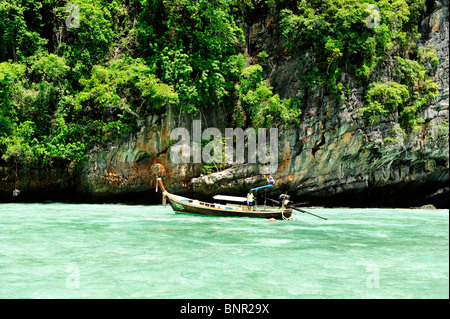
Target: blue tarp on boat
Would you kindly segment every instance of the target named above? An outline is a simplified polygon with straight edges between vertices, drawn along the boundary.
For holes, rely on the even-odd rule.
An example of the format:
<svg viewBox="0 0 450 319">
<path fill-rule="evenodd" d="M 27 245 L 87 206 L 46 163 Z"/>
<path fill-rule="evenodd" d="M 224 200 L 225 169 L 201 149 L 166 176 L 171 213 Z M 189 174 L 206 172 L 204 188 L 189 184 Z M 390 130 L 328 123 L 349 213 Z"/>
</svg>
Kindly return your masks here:
<svg viewBox="0 0 450 319">
<path fill-rule="evenodd" d="M 252 188 L 251 191 L 256 191 L 266 188 L 275 186 L 272 184 L 267 184 L 269 185 L 265 185 L 260 187 Z"/>
</svg>

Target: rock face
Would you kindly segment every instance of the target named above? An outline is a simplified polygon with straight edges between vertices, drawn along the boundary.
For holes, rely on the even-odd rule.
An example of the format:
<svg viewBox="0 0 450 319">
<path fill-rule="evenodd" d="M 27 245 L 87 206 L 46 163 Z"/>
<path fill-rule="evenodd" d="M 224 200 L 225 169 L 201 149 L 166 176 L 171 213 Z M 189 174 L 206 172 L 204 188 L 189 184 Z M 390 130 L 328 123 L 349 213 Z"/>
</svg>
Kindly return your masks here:
<svg viewBox="0 0 450 319">
<path fill-rule="evenodd" d="M 356 88 L 347 92 L 345 102 L 339 102 L 320 85 L 309 89 L 300 124 L 296 127 L 278 132 L 278 169 L 275 175 L 277 185 L 267 196 L 287 191 L 294 199 L 311 205 L 350 206 L 389 206 L 406 207 L 432 204 L 437 207 L 449 207 L 449 161 L 448 132 L 449 110 L 448 47 L 449 43 L 448 0 L 429 5 L 429 11 L 421 26 L 422 38 L 419 45 L 434 45 L 440 62 L 434 75 L 440 93 L 420 115 L 425 121 L 420 130 L 403 137 L 396 123 L 397 114 L 392 114 L 375 126 L 369 126 L 360 117 L 357 111 L 364 103 L 363 90 Z M 150 116 L 142 122 L 141 131 L 123 143 L 103 150 L 93 149 L 86 163 L 77 167 L 63 168 L 47 172 L 14 171 L 10 168 L 0 166 L 0 201 L 23 200 L 61 200 L 131 202 L 159 203 L 161 195 L 154 192 L 156 178 L 162 176 L 167 189 L 173 192 L 205 199 L 216 193 L 244 195 L 250 187 L 266 184 L 266 178 L 260 174 L 259 164 L 242 164 L 232 166 L 223 171 L 202 176 L 202 164 L 174 164 L 170 158 L 170 133 L 176 126 L 191 129 L 192 118 L 168 107 L 166 114 Z M 312 61 L 313 57 L 308 51 L 299 56 L 287 56 L 283 53 L 275 25 L 279 16 L 274 6 L 261 4 L 260 12 L 246 27 L 246 43 L 241 47 L 251 59 L 264 50 L 271 56 L 264 64 L 266 78 L 281 97 L 295 97 L 300 91 L 301 60 L 305 64 Z M 201 116 L 203 127 L 216 127 L 222 130 L 227 126 L 227 117 L 224 110 L 211 110 Z M 344 73 L 341 81 L 351 87 L 353 79 Z M 22 190 L 18 198 L 12 198 L 13 189 Z"/>
<path fill-rule="evenodd" d="M 429 3 L 429 14 L 422 22 L 422 38 L 418 45 L 434 45 L 439 61 L 434 77 L 440 93 L 420 115 L 425 121 L 421 129 L 404 137 L 396 124 L 399 114 L 392 114 L 375 126 L 369 126 L 360 119 L 357 109 L 364 104 L 363 90 L 356 88 L 348 92 L 344 103 L 338 102 L 335 97 L 329 96 L 322 85 L 309 89 L 301 122 L 296 129 L 281 132 L 279 136 L 279 168 L 276 175 L 278 192 L 287 190 L 298 200 L 317 205 L 380 206 L 398 206 L 405 207 L 433 203 L 439 207 L 449 207 L 448 196 L 449 159 L 448 134 L 449 108 L 448 53 L 449 38 L 448 1 Z M 274 5 L 266 9 L 266 16 L 256 15 L 255 21 L 247 27 L 247 55 L 254 56 L 260 51 L 267 51 L 270 58 L 265 63 L 266 75 L 274 91 L 285 97 L 295 97 L 300 91 L 301 85 L 299 77 L 302 66 L 310 64 L 314 58 L 309 51 L 300 56 L 284 56 L 282 49 L 274 39 L 279 39 L 274 21 L 279 18 Z M 233 169 L 192 180 L 192 188 L 199 193 L 211 194 L 217 191 L 225 192 L 231 189 L 237 189 L 242 192 L 251 185 L 264 184 L 266 179 L 258 177 L 258 171 L 249 165 L 244 168 Z M 353 79 L 344 73 L 340 81 L 352 87 Z M 381 73 L 390 73 L 382 68 Z"/>
</svg>

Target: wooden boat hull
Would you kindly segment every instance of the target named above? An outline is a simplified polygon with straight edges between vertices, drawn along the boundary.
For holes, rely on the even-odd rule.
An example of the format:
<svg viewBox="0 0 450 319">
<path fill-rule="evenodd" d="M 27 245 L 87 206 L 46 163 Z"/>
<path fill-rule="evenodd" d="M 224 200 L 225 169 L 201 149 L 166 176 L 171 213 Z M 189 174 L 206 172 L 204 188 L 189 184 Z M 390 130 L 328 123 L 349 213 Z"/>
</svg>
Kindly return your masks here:
<svg viewBox="0 0 450 319">
<path fill-rule="evenodd" d="M 173 195 L 169 193 L 166 193 L 166 197 L 168 202 L 176 213 L 198 214 L 203 215 L 211 216 L 234 217 L 268 218 L 267 219 L 273 218 L 276 219 L 289 219 L 292 215 L 292 209 L 286 209 L 282 210 L 280 209 L 272 210 L 268 209 L 264 210 L 257 210 L 253 211 L 245 210 L 239 210 L 218 208 L 214 207 L 214 204 L 199 202 L 197 204 L 186 202 L 187 199 L 182 198 Z"/>
</svg>

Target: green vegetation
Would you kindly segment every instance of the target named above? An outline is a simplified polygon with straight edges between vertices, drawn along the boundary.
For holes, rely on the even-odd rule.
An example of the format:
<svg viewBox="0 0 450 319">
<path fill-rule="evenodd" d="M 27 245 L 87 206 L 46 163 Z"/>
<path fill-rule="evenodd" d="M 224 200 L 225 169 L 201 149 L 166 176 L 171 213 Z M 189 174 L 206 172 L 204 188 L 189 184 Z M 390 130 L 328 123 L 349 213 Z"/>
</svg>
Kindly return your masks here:
<svg viewBox="0 0 450 319">
<path fill-rule="evenodd" d="M 441 140 L 445 140 L 448 139 L 449 133 L 449 122 L 447 121 L 445 121 L 437 125 L 437 138 Z"/>
<path fill-rule="evenodd" d="M 238 89 L 241 105 L 247 117 L 249 117 L 254 127 L 269 127 L 275 124 L 294 122 L 298 124 L 298 118 L 302 111 L 292 104 L 291 99 L 281 99 L 278 94 L 273 94 L 271 87 L 267 85 L 262 75 L 264 69 L 258 63 L 247 67 L 242 70 L 239 79 L 239 85 Z"/>
<path fill-rule="evenodd" d="M 27 167 L 41 167 L 55 163 L 82 162 L 93 146 L 104 147 L 134 133 L 149 114 L 163 113 L 167 107 L 198 116 L 204 109 L 220 107 L 230 115 L 229 121 L 241 127 L 281 127 L 297 123 L 301 114 L 302 97 L 282 99 L 265 81 L 263 66 L 249 63 L 252 59 L 238 51 L 238 45 L 245 40 L 243 28 L 247 13 L 253 6 L 253 0 L 42 0 L 12 0 L 0 2 L 0 158 Z M 372 122 L 393 112 L 399 112 L 402 129 L 414 129 L 420 122 L 416 114 L 436 95 L 436 86 L 430 79 L 425 67 L 436 67 L 438 61 L 433 48 L 416 48 L 414 42 L 420 17 L 425 8 L 425 0 L 386 0 L 362 2 L 354 0 L 299 0 L 292 8 L 283 10 L 280 28 L 285 35 L 286 45 L 291 51 L 312 50 L 316 59 L 306 74 L 301 75 L 305 88 L 325 83 L 333 94 L 345 98 L 344 89 L 350 94 L 351 86 L 339 82 L 343 71 L 355 76 L 360 82 L 356 84 L 367 87 L 366 104 L 361 111 L 362 116 Z M 395 62 L 396 79 L 388 83 L 380 78 L 376 71 L 380 61 L 389 58 Z M 257 53 L 258 61 L 265 64 L 271 58 L 266 51 Z M 372 19 L 375 27 L 367 27 L 368 16 Z M 269 1 L 271 5 L 278 6 L 277 1 Z M 369 5 L 378 5 L 379 12 Z"/>
<path fill-rule="evenodd" d="M 358 85 L 367 87 L 366 98 L 367 103 L 360 111 L 363 117 L 372 123 L 389 114 L 398 112 L 402 128 L 408 130 L 415 129 L 421 121 L 417 116 L 425 104 L 436 95 L 437 85 L 430 79 L 424 66 L 427 62 L 433 67 L 437 67 L 436 51 L 431 48 L 416 48 L 415 40 L 420 36 L 416 29 L 425 6 L 425 0 L 385 0 L 364 2 L 353 0 L 332 0 L 328 1 L 316 0 L 308 1 L 302 0 L 297 2 L 296 10 L 284 9 L 282 24 L 287 47 L 293 50 L 313 50 L 317 59 L 309 71 L 302 78 L 304 87 L 312 87 L 321 84 L 327 85 L 330 91 L 339 97 L 343 96 L 343 85 L 340 81 L 342 72 L 353 74 L 359 81 Z M 396 61 L 397 80 L 389 83 L 378 74 L 377 69 L 382 61 Z"/>
<path fill-rule="evenodd" d="M 398 107 L 404 104 L 409 98 L 409 93 L 407 87 L 396 82 L 382 83 L 376 82 L 378 83 L 372 83 L 369 87 L 366 94 L 367 106 L 360 109 L 360 112 L 364 114 L 369 120 L 372 123 L 382 115 L 386 116 L 390 113 L 398 109 Z"/>
<path fill-rule="evenodd" d="M 290 100 L 282 99 L 263 83 L 262 69 L 258 71 L 258 79 L 247 79 L 245 70 L 246 56 L 236 52 L 235 44 L 244 40 L 243 31 L 238 25 L 243 19 L 242 12 L 252 3 L 248 0 L 198 0 L 115 0 L 111 1 L 63 0 L 14 0 L 0 3 L 0 62 L 0 157 L 27 166 L 42 166 L 56 161 L 75 162 L 84 161 L 88 150 L 94 145 L 103 146 L 137 130 L 139 122 L 150 114 L 164 112 L 165 108 L 170 106 L 195 115 L 204 109 L 221 105 L 232 112 L 237 100 L 241 100 L 246 116 L 239 120 L 241 126 L 265 126 L 288 123 L 301 111 L 290 109 Z M 236 92 L 236 86 L 243 88 Z"/>
</svg>

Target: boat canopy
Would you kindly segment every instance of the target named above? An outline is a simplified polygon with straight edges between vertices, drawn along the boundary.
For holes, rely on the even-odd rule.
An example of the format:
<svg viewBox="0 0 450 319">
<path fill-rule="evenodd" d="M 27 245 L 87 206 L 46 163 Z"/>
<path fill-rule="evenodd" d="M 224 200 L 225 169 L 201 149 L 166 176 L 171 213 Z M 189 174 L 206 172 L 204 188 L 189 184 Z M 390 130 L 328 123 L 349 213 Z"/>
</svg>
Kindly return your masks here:
<svg viewBox="0 0 450 319">
<path fill-rule="evenodd" d="M 260 187 L 252 188 L 251 191 L 256 191 L 266 188 L 275 186 L 272 184 L 267 184 L 269 185 L 265 185 Z"/>
<path fill-rule="evenodd" d="M 232 201 L 237 202 L 246 202 L 248 198 L 244 197 L 229 196 L 223 195 L 216 195 L 212 197 L 216 200 Z"/>
</svg>

